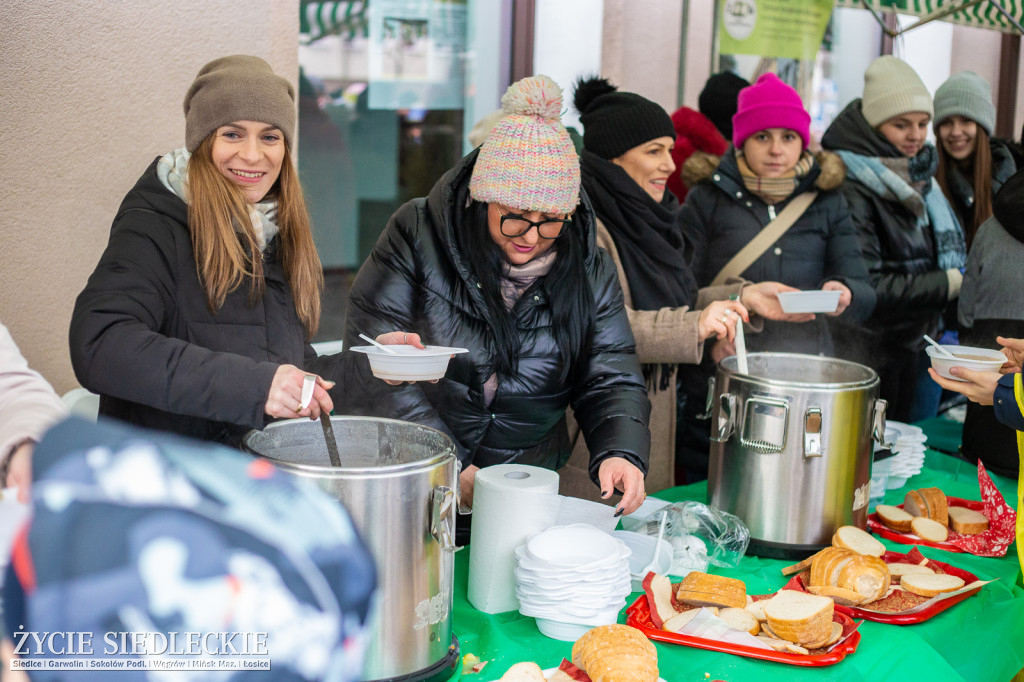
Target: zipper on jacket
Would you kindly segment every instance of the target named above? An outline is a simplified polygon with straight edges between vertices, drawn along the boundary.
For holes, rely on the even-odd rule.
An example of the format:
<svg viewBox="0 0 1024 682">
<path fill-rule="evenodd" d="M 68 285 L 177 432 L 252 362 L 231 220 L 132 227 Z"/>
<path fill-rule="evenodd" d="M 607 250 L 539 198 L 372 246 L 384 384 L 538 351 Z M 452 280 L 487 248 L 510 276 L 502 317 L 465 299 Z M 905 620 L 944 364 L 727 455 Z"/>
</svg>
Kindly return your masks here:
<svg viewBox="0 0 1024 682">
<path fill-rule="evenodd" d="M 773 204 L 768 204 L 767 208 L 770 219 L 771 220 L 775 220 L 776 218 L 776 214 L 775 209 Z"/>
</svg>

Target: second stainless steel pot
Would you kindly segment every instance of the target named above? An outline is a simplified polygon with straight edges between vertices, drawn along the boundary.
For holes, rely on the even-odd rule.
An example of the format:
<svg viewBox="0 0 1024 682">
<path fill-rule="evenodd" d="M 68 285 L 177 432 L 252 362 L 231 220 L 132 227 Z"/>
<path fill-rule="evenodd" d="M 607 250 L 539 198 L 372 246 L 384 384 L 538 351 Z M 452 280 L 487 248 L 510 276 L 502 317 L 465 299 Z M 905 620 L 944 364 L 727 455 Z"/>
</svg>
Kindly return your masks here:
<svg viewBox="0 0 1024 682">
<path fill-rule="evenodd" d="M 876 372 L 865 366 L 833 358 L 785 353 L 756 353 L 748 355 L 749 373 L 739 374 L 735 355 L 719 363 L 712 392 L 712 416 L 708 490 L 711 504 L 740 517 L 749 526 L 751 541 L 749 552 L 766 556 L 790 556 L 829 545 L 835 529 L 849 524 L 866 527 L 873 436 L 881 440 L 884 429 L 885 401 L 876 399 L 879 382 Z"/>
</svg>

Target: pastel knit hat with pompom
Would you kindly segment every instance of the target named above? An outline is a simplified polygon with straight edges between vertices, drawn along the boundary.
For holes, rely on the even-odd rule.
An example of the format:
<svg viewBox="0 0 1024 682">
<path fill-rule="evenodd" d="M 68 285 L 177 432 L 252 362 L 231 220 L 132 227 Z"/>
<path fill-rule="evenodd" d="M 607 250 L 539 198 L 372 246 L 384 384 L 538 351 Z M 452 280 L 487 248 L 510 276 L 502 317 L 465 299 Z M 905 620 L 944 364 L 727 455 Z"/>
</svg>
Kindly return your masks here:
<svg viewBox="0 0 1024 682">
<path fill-rule="evenodd" d="M 579 200 L 580 184 L 579 159 L 568 133 L 560 121 L 562 106 L 562 91 L 552 79 L 542 74 L 520 80 L 510 86 L 502 98 L 503 116 L 490 131 L 479 152 L 469 184 L 470 196 L 477 201 L 501 204 L 509 208 L 525 212 L 536 211 L 549 214 L 568 214 L 574 211 Z"/>
</svg>

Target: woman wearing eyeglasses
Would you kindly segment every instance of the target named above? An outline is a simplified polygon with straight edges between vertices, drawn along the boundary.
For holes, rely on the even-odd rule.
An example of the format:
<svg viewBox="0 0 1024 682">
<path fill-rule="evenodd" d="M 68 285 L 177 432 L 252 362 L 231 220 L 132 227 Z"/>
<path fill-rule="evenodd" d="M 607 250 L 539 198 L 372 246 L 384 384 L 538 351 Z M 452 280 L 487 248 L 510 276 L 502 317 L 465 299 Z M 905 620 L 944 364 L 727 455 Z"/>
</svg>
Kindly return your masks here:
<svg viewBox="0 0 1024 682">
<path fill-rule="evenodd" d="M 461 479 L 463 505 L 471 504 L 473 479 L 478 468 L 504 463 L 521 463 L 558 470 L 569 458 L 570 448 L 564 419 L 566 407 L 572 405 L 591 451 L 589 474 L 606 499 L 617 489 L 624 494 L 617 507 L 628 514 L 642 503 L 650 438 L 648 427 L 649 406 L 614 265 L 594 242 L 594 216 L 586 201 L 581 203 L 579 161 L 567 132 L 559 121 L 562 102 L 559 86 L 543 75 L 513 83 L 502 99 L 504 113 L 483 144 L 442 177 L 427 197 L 408 202 L 395 213 L 352 286 L 347 313 L 345 340 L 358 345 L 358 333 L 374 335 L 396 329 L 409 331 L 410 341 L 470 349 L 452 359 L 445 378 L 436 384 L 385 386 L 371 378 L 365 358 L 348 362 L 346 381 L 360 382 L 363 391 L 348 390 L 339 408 L 344 412 L 398 418 L 438 427 L 454 439 L 463 468 Z"/>
</svg>

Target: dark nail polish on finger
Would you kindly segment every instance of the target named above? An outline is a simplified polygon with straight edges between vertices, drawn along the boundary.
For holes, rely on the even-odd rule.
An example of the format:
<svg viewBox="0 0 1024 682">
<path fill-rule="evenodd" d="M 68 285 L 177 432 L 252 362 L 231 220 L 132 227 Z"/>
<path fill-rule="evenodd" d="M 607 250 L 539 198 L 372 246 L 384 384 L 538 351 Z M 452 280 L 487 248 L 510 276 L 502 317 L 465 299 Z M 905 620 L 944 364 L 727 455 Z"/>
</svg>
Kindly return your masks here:
<svg viewBox="0 0 1024 682">
<path fill-rule="evenodd" d="M 619 509 L 614 513 L 613 518 L 617 518 L 621 516 L 622 515 L 624 510 L 623 509 Z"/>
</svg>

